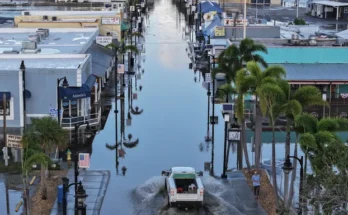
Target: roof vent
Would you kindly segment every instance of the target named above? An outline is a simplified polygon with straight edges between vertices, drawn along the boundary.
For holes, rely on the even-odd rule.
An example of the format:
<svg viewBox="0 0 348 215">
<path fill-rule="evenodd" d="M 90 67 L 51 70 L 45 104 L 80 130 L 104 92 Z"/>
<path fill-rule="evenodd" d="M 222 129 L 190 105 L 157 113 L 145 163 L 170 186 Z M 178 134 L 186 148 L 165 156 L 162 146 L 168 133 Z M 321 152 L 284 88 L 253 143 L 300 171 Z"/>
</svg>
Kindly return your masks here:
<svg viewBox="0 0 348 215">
<path fill-rule="evenodd" d="M 6 50 L 8 51 L 3 51 L 3 54 L 19 54 L 19 51 L 15 50 L 10 51 Z"/>
<path fill-rule="evenodd" d="M 22 49 L 28 49 L 33 50 L 37 49 L 37 43 L 34 41 L 23 41 L 22 44 Z"/>
<path fill-rule="evenodd" d="M 56 16 L 52 16 L 52 21 L 57 21 L 57 17 Z"/>
<path fill-rule="evenodd" d="M 30 14 L 30 12 L 29 11 L 25 11 L 24 14 L 25 16 L 29 16 Z"/>
<path fill-rule="evenodd" d="M 41 35 L 36 34 L 34 35 L 29 35 L 28 39 L 32 42 L 36 42 L 37 43 L 41 42 Z"/>
<path fill-rule="evenodd" d="M 50 36 L 49 35 L 49 29 L 41 28 L 39 28 L 38 31 L 45 31 L 46 33 L 46 37 Z"/>
<path fill-rule="evenodd" d="M 46 37 L 46 31 L 39 30 L 35 32 L 37 33 L 36 34 L 41 36 L 41 39 L 46 39 L 47 35 Z"/>
</svg>

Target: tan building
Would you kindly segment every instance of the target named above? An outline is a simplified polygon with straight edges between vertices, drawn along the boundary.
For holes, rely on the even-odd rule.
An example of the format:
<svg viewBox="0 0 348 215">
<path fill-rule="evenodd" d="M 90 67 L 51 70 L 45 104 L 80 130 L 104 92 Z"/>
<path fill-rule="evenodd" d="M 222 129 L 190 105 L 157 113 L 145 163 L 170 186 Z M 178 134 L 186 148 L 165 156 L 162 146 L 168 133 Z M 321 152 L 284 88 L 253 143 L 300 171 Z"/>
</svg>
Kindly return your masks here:
<svg viewBox="0 0 348 215">
<path fill-rule="evenodd" d="M 114 11 L 23 11 L 21 16 L 16 16 L 14 20 L 15 24 L 15 27 L 24 28 L 99 28 L 100 35 L 105 36 L 112 36 L 117 39 L 121 41 L 121 28 L 123 31 L 126 25 L 122 23 L 122 14 Z M 122 25 L 124 28 L 122 29 Z"/>
</svg>

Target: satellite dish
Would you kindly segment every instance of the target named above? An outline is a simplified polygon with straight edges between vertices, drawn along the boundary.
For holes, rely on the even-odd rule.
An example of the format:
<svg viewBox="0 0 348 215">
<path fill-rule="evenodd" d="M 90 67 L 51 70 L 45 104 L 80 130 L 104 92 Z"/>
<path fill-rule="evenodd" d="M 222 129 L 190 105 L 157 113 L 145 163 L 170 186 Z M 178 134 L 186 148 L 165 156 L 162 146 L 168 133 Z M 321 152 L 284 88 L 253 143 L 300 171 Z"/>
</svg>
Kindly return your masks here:
<svg viewBox="0 0 348 215">
<path fill-rule="evenodd" d="M 209 14 L 204 14 L 203 18 L 205 19 L 203 20 L 210 22 L 208 21 L 212 21 L 213 17 L 212 15 L 208 13 Z"/>
</svg>

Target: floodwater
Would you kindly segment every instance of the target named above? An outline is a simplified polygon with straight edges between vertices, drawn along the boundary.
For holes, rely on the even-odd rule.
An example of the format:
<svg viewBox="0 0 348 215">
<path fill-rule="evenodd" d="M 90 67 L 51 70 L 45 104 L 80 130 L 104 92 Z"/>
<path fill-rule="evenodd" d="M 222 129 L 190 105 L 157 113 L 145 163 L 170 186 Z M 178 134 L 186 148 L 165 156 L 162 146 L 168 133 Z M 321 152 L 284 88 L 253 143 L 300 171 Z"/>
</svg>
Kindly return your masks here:
<svg viewBox="0 0 348 215">
<path fill-rule="evenodd" d="M 132 77 L 133 93 L 137 93 L 137 99 L 133 99 L 133 109 L 137 106 L 144 111 L 139 115 L 132 115 L 131 125 L 125 127 L 125 137 L 132 133 L 132 140 L 139 139 L 139 144 L 132 148 L 123 147 L 126 156 L 119 159 L 119 170 L 116 172 L 115 151 L 111 151 L 105 147 L 106 143 L 115 144 L 115 115 L 111 110 L 105 128 L 94 138 L 90 169 L 111 170 L 111 178 L 103 204 L 101 214 L 113 214 L 124 215 L 135 214 L 139 215 L 168 214 L 240 214 L 236 207 L 223 199 L 224 193 L 229 189 L 218 180 L 211 177 L 205 172 L 202 180 L 206 189 L 204 207 L 200 211 L 192 210 L 186 211 L 174 209 L 168 209 L 163 195 L 164 179 L 160 175 L 162 170 L 166 170 L 174 166 L 192 166 L 198 171 L 204 170 L 204 162 L 211 162 L 211 145 L 204 142 L 204 136 L 206 136 L 207 116 L 207 100 L 206 91 L 203 87 L 198 73 L 194 74 L 189 68 L 190 61 L 186 52 L 187 42 L 183 31 L 185 24 L 185 14 L 179 14 L 176 5 L 170 0 L 160 0 L 155 3 L 154 9 L 145 17 L 146 25 L 144 43 L 146 52 L 138 61 L 140 65 L 138 77 Z M 215 128 L 215 173 L 218 177 L 222 171 L 224 125 L 220 110 L 222 106 L 216 105 L 216 113 L 219 117 L 219 123 Z M 5 195 L 2 178 L 0 176 L 0 214 L 6 214 Z M 20 199 L 20 192 L 10 191 L 11 214 L 13 214 L 14 206 Z M 263 145 L 263 158 L 271 158 L 271 145 Z M 280 143 L 277 147 L 277 158 L 284 158 L 284 145 Z M 231 153 L 229 161 L 229 169 L 235 168 L 236 155 Z M 0 16 L 19 14 L 20 9 L 11 11 L 0 11 Z M 128 98 L 125 99 L 126 118 L 129 107 Z M 121 173 L 121 167 L 128 168 L 124 177 Z M 119 110 L 118 118 L 118 130 L 121 127 Z M 122 107 L 118 101 L 118 110 Z M 141 85 L 143 90 L 137 91 Z M 119 130 L 119 142 L 121 135 Z"/>
</svg>

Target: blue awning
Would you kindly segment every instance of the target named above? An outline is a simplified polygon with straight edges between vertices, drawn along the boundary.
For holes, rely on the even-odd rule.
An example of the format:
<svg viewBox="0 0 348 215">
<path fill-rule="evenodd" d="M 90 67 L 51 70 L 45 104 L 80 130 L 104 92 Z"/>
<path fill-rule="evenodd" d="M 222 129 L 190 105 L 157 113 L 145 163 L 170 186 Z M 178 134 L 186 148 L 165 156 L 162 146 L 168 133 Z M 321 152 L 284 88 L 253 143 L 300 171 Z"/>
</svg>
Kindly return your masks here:
<svg viewBox="0 0 348 215">
<path fill-rule="evenodd" d="M 85 98 L 91 96 L 91 89 L 85 84 L 84 84 L 80 87 L 66 87 L 68 88 L 60 87 L 59 90 L 59 97 L 64 100 L 72 100 Z"/>
<path fill-rule="evenodd" d="M 6 96 L 6 100 L 10 100 L 11 98 L 11 92 L 0 92 L 0 101 L 4 101 L 3 100 L 4 93 Z"/>
<path fill-rule="evenodd" d="M 203 14 L 215 11 L 215 12 L 220 13 L 224 12 L 223 11 L 218 3 L 209 1 L 204 1 L 199 4 L 197 9 L 199 9 L 197 10 Z"/>
<path fill-rule="evenodd" d="M 91 91 L 96 81 L 96 76 L 92 75 L 90 75 L 87 79 L 85 83 L 80 87 L 66 87 L 68 88 L 60 87 L 59 90 L 59 95 L 60 99 L 67 100 L 72 100 L 85 98 L 91 96 Z"/>
</svg>

